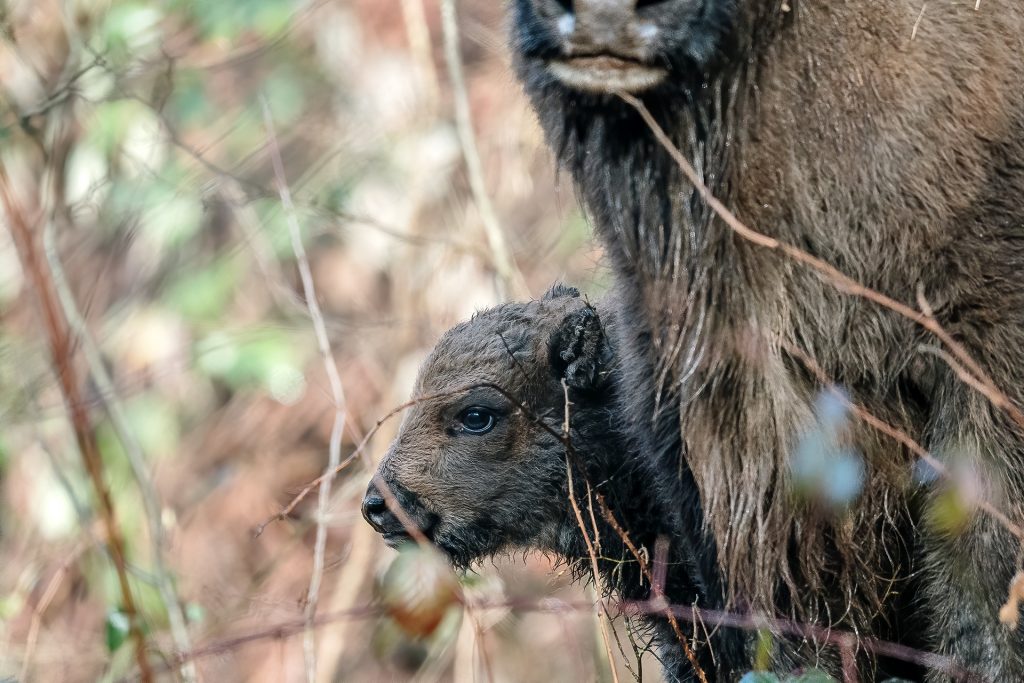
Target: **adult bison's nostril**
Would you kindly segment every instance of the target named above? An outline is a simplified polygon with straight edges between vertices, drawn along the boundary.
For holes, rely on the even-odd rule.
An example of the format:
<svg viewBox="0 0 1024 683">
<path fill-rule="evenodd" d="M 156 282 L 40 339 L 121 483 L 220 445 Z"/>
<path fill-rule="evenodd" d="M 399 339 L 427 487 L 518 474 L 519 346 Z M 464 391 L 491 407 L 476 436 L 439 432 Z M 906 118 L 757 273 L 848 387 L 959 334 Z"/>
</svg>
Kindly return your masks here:
<svg viewBox="0 0 1024 683">
<path fill-rule="evenodd" d="M 648 10 L 662 4 L 669 10 L 674 0 L 533 0 L 539 18 L 560 41 L 561 56 L 544 56 L 549 73 L 564 84 L 576 90 L 595 93 L 642 92 L 661 84 L 668 75 L 667 68 L 653 60 L 661 31 L 658 21 L 665 22 L 665 18 L 655 19 Z"/>
</svg>

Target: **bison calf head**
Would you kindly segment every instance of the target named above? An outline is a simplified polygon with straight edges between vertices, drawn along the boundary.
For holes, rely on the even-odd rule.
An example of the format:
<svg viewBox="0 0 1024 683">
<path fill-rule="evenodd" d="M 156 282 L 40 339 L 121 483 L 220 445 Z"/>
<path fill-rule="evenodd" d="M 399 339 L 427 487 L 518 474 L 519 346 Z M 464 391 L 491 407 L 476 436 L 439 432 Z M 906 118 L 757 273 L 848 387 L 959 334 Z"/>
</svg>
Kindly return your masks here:
<svg viewBox="0 0 1024 683">
<path fill-rule="evenodd" d="M 540 301 L 505 304 L 483 312 L 445 333 L 423 364 L 415 388 L 416 401 L 407 414 L 364 499 L 363 515 L 392 547 L 410 538 L 404 523 L 412 522 L 457 565 L 466 566 L 478 559 L 506 549 L 535 547 L 554 550 L 567 515 L 566 447 L 561 438 L 568 386 L 575 411 L 571 435 L 576 437 L 581 412 L 593 415 L 596 405 L 610 402 L 606 391 L 610 351 L 596 312 L 574 289 L 556 286 Z M 389 502 L 382 493 L 383 486 L 394 495 Z M 395 515 L 396 503 L 404 515 Z"/>
</svg>

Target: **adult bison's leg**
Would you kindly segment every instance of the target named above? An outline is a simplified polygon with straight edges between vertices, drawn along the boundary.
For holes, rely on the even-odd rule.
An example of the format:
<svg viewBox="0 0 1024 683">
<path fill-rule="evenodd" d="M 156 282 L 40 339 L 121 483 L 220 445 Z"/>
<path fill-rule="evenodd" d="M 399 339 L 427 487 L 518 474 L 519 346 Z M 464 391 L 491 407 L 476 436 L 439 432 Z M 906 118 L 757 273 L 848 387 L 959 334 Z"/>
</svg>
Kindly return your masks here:
<svg viewBox="0 0 1024 683">
<path fill-rule="evenodd" d="M 1021 519 L 1024 506 L 1021 491 L 1011 483 L 1020 477 L 1006 475 L 1009 467 L 1018 473 L 1024 464 L 1024 434 L 984 398 L 950 376 L 934 418 L 929 450 L 946 458 L 962 493 L 938 490 L 932 495 L 923 545 L 925 573 L 923 591 L 930 624 L 930 637 L 937 652 L 953 657 L 963 667 L 990 681 L 1024 681 L 1024 628 L 1004 625 L 999 620 L 999 610 L 1007 599 L 1010 582 L 1021 561 L 1021 542 L 997 521 L 980 512 L 967 519 L 950 518 L 945 496 L 963 495 L 963 488 L 991 503 L 1014 519 Z M 948 681 L 947 675 L 935 671 L 929 676 L 932 681 Z M 966 523 L 965 528 L 956 528 L 958 523 Z"/>
<path fill-rule="evenodd" d="M 976 235 L 981 239 L 952 241 L 935 254 L 934 281 L 924 284 L 934 300 L 939 321 L 1019 409 L 1024 406 L 1024 265 L 1024 228 L 1019 209 L 1024 190 L 1024 121 L 1020 121 L 1008 142 L 992 147 L 992 158 L 997 164 L 990 173 L 985 192 L 959 219 L 963 235 Z M 998 612 L 1007 599 L 1012 574 L 1024 568 L 1024 545 L 1002 525 L 979 511 L 960 529 L 933 523 L 945 517 L 934 513 L 943 501 L 941 489 L 932 493 L 932 524 L 924 524 L 925 603 L 931 619 L 931 637 L 936 648 L 993 681 L 1024 681 L 1024 627 L 1011 628 L 999 623 Z M 935 454 L 947 461 L 962 489 L 991 503 L 1018 525 L 1024 523 L 1024 428 L 983 394 L 968 386 L 945 366 L 933 404 L 925 445 Z"/>
</svg>

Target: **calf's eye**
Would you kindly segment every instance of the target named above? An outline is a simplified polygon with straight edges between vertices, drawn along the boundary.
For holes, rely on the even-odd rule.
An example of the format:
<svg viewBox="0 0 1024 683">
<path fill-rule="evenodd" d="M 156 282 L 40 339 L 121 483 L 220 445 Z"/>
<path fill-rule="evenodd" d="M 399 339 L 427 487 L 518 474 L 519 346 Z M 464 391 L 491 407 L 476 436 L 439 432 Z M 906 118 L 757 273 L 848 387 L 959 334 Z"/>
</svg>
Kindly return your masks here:
<svg viewBox="0 0 1024 683">
<path fill-rule="evenodd" d="M 460 423 L 461 429 L 464 433 L 477 434 L 484 434 L 492 430 L 497 422 L 497 418 L 495 414 L 486 408 L 480 407 L 471 407 L 462 411 L 459 415 L 458 419 Z"/>
</svg>

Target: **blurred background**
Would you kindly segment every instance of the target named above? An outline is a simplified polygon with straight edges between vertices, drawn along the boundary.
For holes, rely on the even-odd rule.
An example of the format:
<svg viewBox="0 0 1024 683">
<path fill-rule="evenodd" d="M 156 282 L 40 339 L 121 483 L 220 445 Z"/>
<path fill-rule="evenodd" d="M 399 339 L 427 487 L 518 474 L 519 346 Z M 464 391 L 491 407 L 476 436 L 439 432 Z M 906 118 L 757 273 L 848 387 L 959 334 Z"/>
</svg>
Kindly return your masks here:
<svg viewBox="0 0 1024 683">
<path fill-rule="evenodd" d="M 417 365 L 443 330 L 500 299 L 535 297 L 560 278 L 598 297 L 608 280 L 567 178 L 559 177 L 510 67 L 500 2 L 458 1 L 456 41 L 465 87 L 453 87 L 439 0 L 138 0 L 0 0 L 0 158 L 5 204 L 0 231 L 0 681 L 90 681 L 138 677 L 130 625 L 100 503 L 80 451 L 50 345 L 53 330 L 35 274 L 24 267 L 24 230 L 67 323 L 71 381 L 79 387 L 86 442 L 94 444 L 125 546 L 125 568 L 156 677 L 161 680 L 307 681 L 302 628 L 314 563 L 317 518 L 328 528 L 317 611 L 315 680 L 523 681 L 628 679 L 641 673 L 638 652 L 620 623 L 611 664 L 587 593 L 549 558 L 529 555 L 489 562 L 461 581 L 466 592 L 506 607 L 446 618 L 427 638 L 412 638 L 378 609 L 375 585 L 395 557 L 361 519 L 358 506 L 371 472 L 358 457 L 337 478 L 322 518 L 314 493 L 256 539 L 253 532 L 326 467 L 336 405 L 307 305 L 290 229 L 299 231 L 345 397 L 341 456 L 346 459 L 379 419 L 408 398 Z M 370 461 L 379 458 L 398 424 L 391 419 L 367 442 Z M 173 656 L 184 649 L 198 656 L 180 668 Z M 280 180 L 286 180 L 292 207 L 282 203 Z"/>
</svg>

